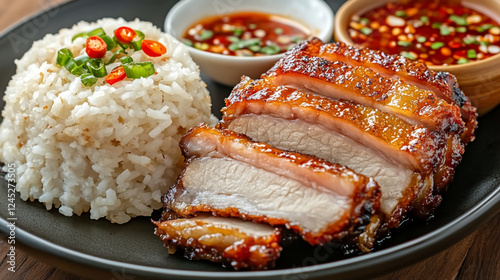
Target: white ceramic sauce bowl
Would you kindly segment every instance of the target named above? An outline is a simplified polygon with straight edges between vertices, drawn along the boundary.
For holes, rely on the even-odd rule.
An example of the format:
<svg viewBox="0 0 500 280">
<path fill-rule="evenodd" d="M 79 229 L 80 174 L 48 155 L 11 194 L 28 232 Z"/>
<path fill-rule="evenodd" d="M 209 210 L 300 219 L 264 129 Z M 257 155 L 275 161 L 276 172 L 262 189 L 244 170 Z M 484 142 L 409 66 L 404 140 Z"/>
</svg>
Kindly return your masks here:
<svg viewBox="0 0 500 280">
<path fill-rule="evenodd" d="M 169 12 L 165 20 L 165 31 L 180 40 L 188 28 L 201 19 L 208 17 L 249 11 L 275 14 L 295 20 L 309 28 L 312 35 L 326 42 L 330 41 L 333 35 L 334 15 L 327 3 L 322 0 L 218 0 L 211 1 L 207 0 L 180 0 Z M 217 82 L 230 86 L 236 85 L 240 80 L 242 75 L 258 78 L 263 73 L 273 66 L 284 54 L 249 57 L 232 56 L 212 53 L 194 48 L 189 46 L 189 52 L 193 59 L 200 67 L 202 73 Z"/>
</svg>

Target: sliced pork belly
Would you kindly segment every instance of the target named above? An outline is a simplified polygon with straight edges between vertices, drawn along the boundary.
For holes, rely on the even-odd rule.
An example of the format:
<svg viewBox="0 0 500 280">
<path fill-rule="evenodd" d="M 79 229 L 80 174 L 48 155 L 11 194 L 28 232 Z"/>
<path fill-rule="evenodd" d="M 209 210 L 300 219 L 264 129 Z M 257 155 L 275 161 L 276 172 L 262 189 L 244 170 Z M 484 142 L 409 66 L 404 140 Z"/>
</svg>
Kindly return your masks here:
<svg viewBox="0 0 500 280">
<path fill-rule="evenodd" d="M 192 129 L 181 141 L 181 147 L 187 159 L 187 165 L 177 183 L 163 197 L 164 206 L 181 216 L 187 216 L 203 212 L 210 212 L 217 216 L 236 217 L 277 226 L 283 225 L 301 235 L 307 242 L 314 245 L 359 235 L 367 228 L 370 222 L 379 223 L 374 218 L 379 207 L 380 189 L 373 179 L 357 174 L 343 166 L 332 164 L 314 157 L 283 151 L 262 143 L 252 142 L 248 138 L 231 131 L 215 129 L 202 125 Z M 366 238 L 365 231 L 364 242 L 373 241 L 373 236 Z M 361 248 L 371 245 L 359 244 Z"/>
<path fill-rule="evenodd" d="M 273 268 L 282 250 L 280 245 L 281 231 L 269 225 L 259 224 L 234 218 L 225 218 L 217 217 L 207 214 L 202 214 L 196 217 L 180 218 L 171 212 L 165 211 L 161 220 L 155 223 L 155 234 L 163 241 L 170 254 L 174 254 L 178 250 L 182 250 L 185 257 L 191 260 L 198 260 L 202 259 L 227 264 L 236 269 L 260 270 Z"/>
<path fill-rule="evenodd" d="M 422 125 L 433 130 L 448 131 L 461 134 L 464 130 L 465 126 L 458 107 L 438 97 L 432 91 L 421 89 L 400 79 L 389 79 L 367 67 L 361 66 L 351 66 L 341 61 L 332 61 L 306 53 L 297 48 L 291 51 L 263 76 L 263 79 L 267 79 L 276 86 L 284 85 L 296 88 L 305 92 L 317 94 L 334 99 L 349 100 L 362 105 L 371 107 L 397 116 L 414 125 Z"/>
<path fill-rule="evenodd" d="M 362 66 L 370 68 L 376 72 L 387 78 L 394 79 L 400 79 L 421 89 L 433 91 L 437 97 L 443 99 L 449 103 L 461 108 L 462 118 L 466 125 L 466 129 L 463 134 L 464 142 L 467 143 L 474 139 L 474 134 L 477 123 L 477 117 L 476 108 L 471 105 L 470 101 L 459 88 L 458 82 L 454 76 L 447 72 L 436 72 L 431 70 L 423 63 L 419 61 L 412 61 L 402 56 L 386 54 L 380 51 L 350 46 L 340 42 L 328 44 L 323 44 L 318 38 L 312 38 L 310 41 L 302 43 L 293 50 L 297 52 L 304 52 L 311 56 L 316 56 L 324 58 L 331 61 L 340 61 L 350 66 Z"/>
<path fill-rule="evenodd" d="M 357 172 L 375 179 L 382 188 L 381 209 L 387 216 L 389 225 L 396 228 L 408 209 L 412 207 L 412 202 L 419 197 L 418 212 L 426 213 L 435 207 L 440 200 L 436 188 L 447 185 L 453 177 L 455 167 L 460 160 L 463 149 L 459 136 L 434 133 L 419 125 L 411 125 L 397 117 L 372 108 L 344 101 L 329 99 L 306 93 L 284 86 L 274 87 L 266 80 L 251 80 L 245 77 L 226 100 L 226 106 L 223 110 L 223 119 L 217 126 L 244 134 L 257 141 L 264 142 L 279 148 L 317 156 L 328 161 L 345 165 Z M 436 167 L 443 172 L 435 172 Z"/>
</svg>

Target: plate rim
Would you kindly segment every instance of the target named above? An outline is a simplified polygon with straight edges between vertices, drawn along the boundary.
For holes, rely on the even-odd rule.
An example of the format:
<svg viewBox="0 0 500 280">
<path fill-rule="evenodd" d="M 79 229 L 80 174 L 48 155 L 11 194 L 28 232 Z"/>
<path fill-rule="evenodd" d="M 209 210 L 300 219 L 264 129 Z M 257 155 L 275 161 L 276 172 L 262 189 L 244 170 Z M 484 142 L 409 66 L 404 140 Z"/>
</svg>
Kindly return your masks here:
<svg viewBox="0 0 500 280">
<path fill-rule="evenodd" d="M 167 276 L 179 277 L 181 279 L 233 279 L 237 277 L 243 279 L 261 279 L 273 277 L 282 277 L 288 275 L 306 275 L 313 278 L 329 276 L 346 277 L 350 279 L 357 274 L 352 272 L 359 269 L 370 269 L 370 277 L 375 277 L 393 271 L 396 267 L 401 268 L 417 262 L 436 254 L 455 244 L 469 235 L 486 222 L 500 213 L 500 182 L 492 192 L 473 207 L 456 218 L 428 233 L 411 240 L 367 254 L 347 259 L 320 264 L 294 268 L 277 269 L 262 271 L 197 271 L 181 270 L 142 265 L 108 259 L 84 253 L 53 243 L 23 229 L 21 225 L 16 227 L 16 240 L 30 248 L 38 250 L 45 254 L 67 260 L 77 264 L 84 265 L 107 271 L 121 271 L 143 277 L 152 277 L 157 278 Z M 70 0 L 63 3 L 52 5 L 45 9 L 30 14 L 10 25 L 0 33 L 0 40 L 6 39 L 8 35 L 37 17 L 61 7 L 72 5 L 82 1 Z M 7 234 L 9 221 L 4 216 L 0 214 L 0 232 Z M 401 258 L 410 254 L 413 258 Z M 379 266 L 384 263 L 383 269 Z M 332 269 L 336 270 L 333 274 Z"/>
</svg>

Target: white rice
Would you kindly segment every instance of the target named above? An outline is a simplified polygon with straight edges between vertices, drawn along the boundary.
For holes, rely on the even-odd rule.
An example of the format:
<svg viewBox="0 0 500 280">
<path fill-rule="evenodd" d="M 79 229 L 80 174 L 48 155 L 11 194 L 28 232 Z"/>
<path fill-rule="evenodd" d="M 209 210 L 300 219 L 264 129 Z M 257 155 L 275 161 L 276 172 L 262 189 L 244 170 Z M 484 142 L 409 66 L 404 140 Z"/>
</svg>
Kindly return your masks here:
<svg viewBox="0 0 500 280">
<path fill-rule="evenodd" d="M 189 128 L 203 122 L 213 125 L 216 120 L 211 114 L 211 100 L 205 84 L 201 81 L 198 67 L 191 59 L 185 46 L 150 23 L 138 21 L 127 22 L 122 19 L 103 19 L 93 23 L 81 22 L 70 29 L 63 29 L 56 35 L 49 35 L 33 44 L 32 48 L 17 62 L 17 72 L 8 85 L 4 98 L 6 105 L 2 113 L 3 121 L 0 127 L 0 160 L 5 164 L 15 163 L 16 169 L 17 190 L 23 200 L 39 200 L 49 209 L 56 206 L 61 214 L 68 216 L 89 211 L 92 219 L 106 218 L 115 223 L 124 223 L 136 216 L 149 216 L 153 210 L 161 207 L 160 197 L 174 181 L 184 166 L 183 160 L 178 143 L 181 137 Z M 102 79 L 92 87 L 83 86 L 79 77 L 72 75 L 64 67 L 60 68 L 55 65 L 56 52 L 62 48 L 70 48 L 76 56 L 84 53 L 85 38 L 80 38 L 71 43 L 73 35 L 102 27 L 110 36 L 118 26 L 127 26 L 145 33 L 147 39 L 158 40 L 166 46 L 168 52 L 160 58 L 152 58 L 139 51 L 132 54 L 134 61 L 153 61 L 157 74 L 145 78 L 122 81 L 110 86 Z M 116 65 L 108 65 L 108 72 Z"/>
</svg>

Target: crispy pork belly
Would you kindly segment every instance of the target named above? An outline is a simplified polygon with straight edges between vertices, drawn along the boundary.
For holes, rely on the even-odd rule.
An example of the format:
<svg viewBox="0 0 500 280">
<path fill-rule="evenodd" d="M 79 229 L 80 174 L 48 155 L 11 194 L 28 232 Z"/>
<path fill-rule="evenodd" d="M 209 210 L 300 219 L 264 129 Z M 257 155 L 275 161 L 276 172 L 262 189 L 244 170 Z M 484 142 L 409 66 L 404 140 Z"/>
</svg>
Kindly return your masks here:
<svg viewBox="0 0 500 280">
<path fill-rule="evenodd" d="M 471 105 L 470 101 L 459 88 L 457 80 L 454 76 L 447 72 L 436 72 L 431 70 L 423 62 L 410 60 L 402 56 L 385 54 L 384 52 L 363 48 L 359 48 L 347 45 L 341 42 L 329 44 L 323 44 L 318 38 L 312 38 L 309 42 L 304 42 L 294 50 L 298 52 L 303 52 L 321 57 L 331 61 L 340 61 L 351 66 L 360 66 L 369 67 L 386 78 L 395 79 L 400 79 L 421 89 L 433 91 L 437 97 L 443 99 L 449 103 L 461 108 L 462 118 L 466 125 L 466 129 L 463 134 L 463 140 L 465 143 L 470 142 L 475 138 L 474 134 L 477 123 L 477 117 L 476 108 Z"/>
<path fill-rule="evenodd" d="M 191 260 L 198 260 L 202 259 L 229 265 L 236 269 L 260 270 L 273 268 L 282 250 L 280 245 L 281 237 L 281 230 L 268 225 L 258 224 L 240 219 L 215 217 L 208 214 L 202 214 L 196 217 L 180 218 L 175 214 L 165 211 L 161 220 L 155 223 L 155 234 L 162 240 L 169 253 L 173 254 L 178 250 L 182 250 L 185 257 Z"/>
<path fill-rule="evenodd" d="M 317 94 L 334 99 L 349 100 L 362 105 L 371 107 L 397 116 L 414 125 L 421 125 L 434 130 L 447 131 L 462 134 L 466 128 L 460 113 L 459 107 L 440 98 L 432 91 L 419 88 L 400 79 L 390 79 L 368 67 L 362 66 L 352 66 L 340 61 L 331 61 L 318 56 L 314 53 L 306 52 L 299 48 L 295 48 L 290 52 L 262 77 L 277 86 L 283 85 L 293 87 L 305 92 Z"/>
<path fill-rule="evenodd" d="M 231 131 L 215 129 L 202 125 L 192 129 L 181 141 L 181 147 L 188 162 L 178 181 L 163 197 L 164 206 L 181 216 L 188 216 L 203 212 L 209 212 L 217 216 L 236 217 L 277 226 L 285 226 L 299 234 L 312 245 L 349 238 L 365 233 L 370 223 L 377 222 L 380 194 L 379 188 L 373 179 L 358 174 L 345 167 L 313 157 L 291 152 L 286 152 L 262 143 L 254 142 L 243 136 Z M 373 236 L 362 240 L 373 241 Z M 360 243 L 360 248 L 368 246 Z"/>
<path fill-rule="evenodd" d="M 463 152 L 463 146 L 458 135 L 435 133 L 420 125 L 411 125 L 397 117 L 372 108 L 350 102 L 330 99 L 302 92 L 293 88 L 282 86 L 275 87 L 266 80 L 252 80 L 245 78 L 235 88 L 226 102 L 226 106 L 223 110 L 223 119 L 217 126 L 244 134 L 256 141 L 263 142 L 282 149 L 313 155 L 329 161 L 345 165 L 357 172 L 375 179 L 382 188 L 381 209 L 388 218 L 388 223 L 393 227 L 397 226 L 415 200 L 419 201 L 418 212 L 425 213 L 434 208 L 440 200 L 439 193 L 435 188 L 446 186 L 453 177 L 455 167 L 460 160 Z M 441 172 L 435 172 L 436 166 Z"/>
</svg>

